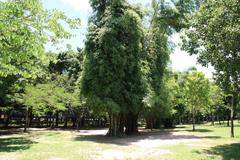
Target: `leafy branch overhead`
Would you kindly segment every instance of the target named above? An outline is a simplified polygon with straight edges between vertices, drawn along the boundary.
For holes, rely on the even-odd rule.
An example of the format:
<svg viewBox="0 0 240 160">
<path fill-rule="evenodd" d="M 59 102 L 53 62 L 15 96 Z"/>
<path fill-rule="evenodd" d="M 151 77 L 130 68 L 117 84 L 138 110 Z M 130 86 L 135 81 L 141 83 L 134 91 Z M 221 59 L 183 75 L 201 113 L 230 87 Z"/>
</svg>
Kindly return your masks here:
<svg viewBox="0 0 240 160">
<path fill-rule="evenodd" d="M 60 39 L 69 38 L 73 35 L 69 32 L 67 32 L 63 26 L 63 22 L 64 23 L 68 24 L 70 28 L 78 28 L 80 25 L 80 19 L 71 19 L 64 15 L 64 13 L 56 10 L 48 11 L 44 9 L 40 0 L 22 0 L 20 1 L 10 0 L 8 1 L 0 1 L 0 8 L 1 11 L 0 16 L 0 49 L 1 47 L 0 56 L 0 77 L 5 77 L 9 75 L 18 75 L 19 77 L 30 78 L 35 78 L 44 74 L 44 72 L 42 72 L 41 65 L 47 65 L 49 61 L 45 54 L 45 45 L 50 42 L 54 45 L 58 43 Z"/>
</svg>

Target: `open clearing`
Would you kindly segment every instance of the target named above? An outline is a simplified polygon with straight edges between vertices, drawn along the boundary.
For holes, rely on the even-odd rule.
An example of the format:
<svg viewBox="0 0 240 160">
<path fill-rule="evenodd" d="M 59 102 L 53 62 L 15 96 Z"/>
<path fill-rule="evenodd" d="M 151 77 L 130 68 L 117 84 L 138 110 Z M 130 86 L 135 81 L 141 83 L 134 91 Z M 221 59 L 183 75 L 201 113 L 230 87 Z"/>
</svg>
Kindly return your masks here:
<svg viewBox="0 0 240 160">
<path fill-rule="evenodd" d="M 163 130 L 157 130 L 151 131 L 142 129 L 139 135 L 117 138 L 106 137 L 105 135 L 107 131 L 106 129 L 92 130 L 68 131 L 70 130 L 33 130 L 28 134 L 10 133 L 12 134 L 4 134 L 0 136 L 0 159 L 7 160 L 93 160 L 126 160 L 191 160 L 240 160 L 240 125 L 236 129 L 237 137 L 233 139 L 229 137 L 229 127 L 222 125 L 211 126 L 209 125 L 199 125 L 196 132 L 191 132 L 191 125 L 185 125 L 183 126 L 179 126 L 175 129 Z"/>
</svg>

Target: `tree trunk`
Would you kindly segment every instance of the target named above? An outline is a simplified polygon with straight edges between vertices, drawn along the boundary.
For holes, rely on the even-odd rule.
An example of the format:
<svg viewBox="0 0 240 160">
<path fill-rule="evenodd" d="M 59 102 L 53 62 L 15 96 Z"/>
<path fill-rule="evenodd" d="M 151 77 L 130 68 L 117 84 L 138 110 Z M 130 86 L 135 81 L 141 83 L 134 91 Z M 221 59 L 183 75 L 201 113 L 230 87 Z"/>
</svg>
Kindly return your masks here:
<svg viewBox="0 0 240 160">
<path fill-rule="evenodd" d="M 150 129 L 153 130 L 153 121 L 154 121 L 152 116 L 151 115 L 145 118 L 146 120 L 146 129 Z"/>
<path fill-rule="evenodd" d="M 150 129 L 153 130 L 154 124 L 154 119 L 152 115 L 150 118 Z"/>
<path fill-rule="evenodd" d="M 126 125 L 126 129 L 125 133 L 129 135 L 132 134 L 138 133 L 138 123 L 137 125 L 138 118 L 138 114 L 128 113 L 127 116 Z"/>
<path fill-rule="evenodd" d="M 179 125 L 182 125 L 182 118 L 183 117 L 179 116 Z"/>
<path fill-rule="evenodd" d="M 81 121 L 81 118 L 79 116 L 76 121 L 76 129 L 79 130 Z"/>
<path fill-rule="evenodd" d="M 72 126 L 73 128 L 76 127 L 76 119 L 74 117 L 72 120 Z"/>
<path fill-rule="evenodd" d="M 192 115 L 192 119 L 193 131 L 195 131 L 195 109 L 196 108 L 192 107 L 192 111 L 193 111 Z"/>
<path fill-rule="evenodd" d="M 7 113 L 4 117 L 4 126 L 6 129 L 9 125 L 10 119 L 10 113 L 8 111 Z"/>
<path fill-rule="evenodd" d="M 49 127 L 53 127 L 52 114 L 51 112 L 50 114 L 50 118 L 48 119 L 50 119 L 49 123 Z"/>
<path fill-rule="evenodd" d="M 221 121 L 219 115 L 217 115 L 217 120 L 219 124 L 220 125 L 221 125 Z"/>
<path fill-rule="evenodd" d="M 215 120 L 212 110 L 211 113 L 211 120 L 213 127 L 214 125 L 214 118 Z"/>
<path fill-rule="evenodd" d="M 118 114 L 116 113 L 111 113 L 109 114 L 110 124 L 109 129 L 107 135 L 110 136 L 115 137 L 120 135 L 121 134 L 120 131 L 120 126 L 119 128 L 120 124 L 120 119 Z"/>
<path fill-rule="evenodd" d="M 191 124 L 191 113 L 188 113 L 188 117 L 187 120 L 188 122 L 186 123 Z"/>
<path fill-rule="evenodd" d="M 29 109 L 27 106 L 25 114 L 25 121 L 24 132 L 28 132 L 27 131 L 29 127 L 30 122 L 29 113 Z"/>
<path fill-rule="evenodd" d="M 231 117 L 228 113 L 227 120 L 227 125 L 229 128 L 230 124 L 230 117 Z"/>
<path fill-rule="evenodd" d="M 76 125 L 77 129 L 78 131 L 79 129 L 81 126 L 82 121 L 81 123 L 82 117 L 80 113 L 77 115 L 77 120 L 76 121 L 77 125 L 76 123 L 77 127 Z"/>
<path fill-rule="evenodd" d="M 56 112 L 55 123 L 55 127 L 58 127 L 59 123 L 59 112 Z"/>
<path fill-rule="evenodd" d="M 119 124 L 120 122 L 119 126 L 119 130 L 121 134 L 124 134 L 125 130 L 124 131 L 125 123 L 126 119 L 125 121 L 125 115 L 124 114 L 120 114 L 120 120 Z"/>
<path fill-rule="evenodd" d="M 234 97 L 232 97 L 231 111 L 230 120 L 231 118 L 231 137 L 234 137 Z"/>
<path fill-rule="evenodd" d="M 66 128 L 68 123 L 68 119 L 66 115 L 64 118 L 64 127 Z"/>
</svg>

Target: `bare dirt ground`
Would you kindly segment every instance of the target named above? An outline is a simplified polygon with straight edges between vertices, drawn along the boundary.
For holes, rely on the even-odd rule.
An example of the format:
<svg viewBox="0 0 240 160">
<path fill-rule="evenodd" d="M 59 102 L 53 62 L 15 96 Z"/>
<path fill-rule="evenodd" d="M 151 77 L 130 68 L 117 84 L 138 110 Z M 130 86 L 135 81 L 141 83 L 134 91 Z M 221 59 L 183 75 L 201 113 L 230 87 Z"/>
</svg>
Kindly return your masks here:
<svg viewBox="0 0 240 160">
<path fill-rule="evenodd" d="M 159 156 L 167 154 L 171 154 L 171 151 L 160 148 L 166 145 L 176 145 L 181 143 L 185 143 L 198 142 L 204 141 L 204 138 L 193 136 L 186 132 L 176 130 L 166 131 L 157 131 L 141 130 L 139 135 L 131 136 L 120 138 L 112 138 L 106 137 L 107 130 L 82 130 L 77 134 L 84 137 L 79 139 L 89 141 L 94 141 L 98 143 L 107 143 L 116 145 L 119 147 L 114 147 L 114 149 L 110 149 L 102 150 L 97 153 L 98 156 L 94 159 L 101 160 L 112 160 L 135 159 L 141 159 L 150 155 L 154 157 L 154 155 Z"/>
</svg>

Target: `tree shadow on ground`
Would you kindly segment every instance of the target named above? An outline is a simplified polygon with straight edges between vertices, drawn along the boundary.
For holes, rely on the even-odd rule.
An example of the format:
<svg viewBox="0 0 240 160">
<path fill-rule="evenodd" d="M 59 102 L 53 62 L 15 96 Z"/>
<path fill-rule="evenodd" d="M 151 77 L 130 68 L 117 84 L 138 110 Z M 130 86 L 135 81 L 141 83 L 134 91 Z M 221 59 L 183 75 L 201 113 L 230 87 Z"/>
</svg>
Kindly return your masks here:
<svg viewBox="0 0 240 160">
<path fill-rule="evenodd" d="M 208 150 L 204 150 L 204 153 L 207 154 L 215 156 L 221 156 L 222 158 L 222 160 L 239 160 L 240 158 L 240 143 L 232 143 L 234 144 L 229 144 L 216 146 L 211 148 Z M 201 154 L 203 153 L 198 153 Z"/>
<path fill-rule="evenodd" d="M 24 137 L 15 137 L 13 138 L 0 138 L 0 152 L 15 152 L 19 150 L 25 150 L 29 149 L 34 142 Z"/>
<path fill-rule="evenodd" d="M 117 137 L 109 137 L 105 135 L 101 134 L 89 135 L 80 135 L 78 136 L 73 140 L 78 141 L 88 141 L 97 143 L 110 144 L 118 145 L 122 146 L 126 146 L 139 142 L 143 141 L 142 142 L 150 140 L 150 141 L 153 140 L 160 141 L 156 143 L 164 143 L 168 144 L 169 143 L 171 144 L 177 142 L 196 141 L 207 138 L 210 139 L 217 139 L 222 137 L 217 136 L 213 136 L 201 137 L 190 135 L 185 135 L 173 134 L 177 132 L 171 131 L 153 131 L 151 132 L 139 132 L 138 134 L 129 136 Z"/>
<path fill-rule="evenodd" d="M 175 129 L 188 128 L 185 126 L 176 126 Z"/>
<path fill-rule="evenodd" d="M 212 130 L 206 129 L 196 129 L 195 131 L 191 130 L 187 130 L 185 131 L 192 132 L 204 132 L 202 133 L 207 132 L 214 132 Z"/>
<path fill-rule="evenodd" d="M 24 133 L 22 132 L 24 131 L 20 128 L 0 128 L 0 136 L 5 135 L 20 134 Z"/>
</svg>

